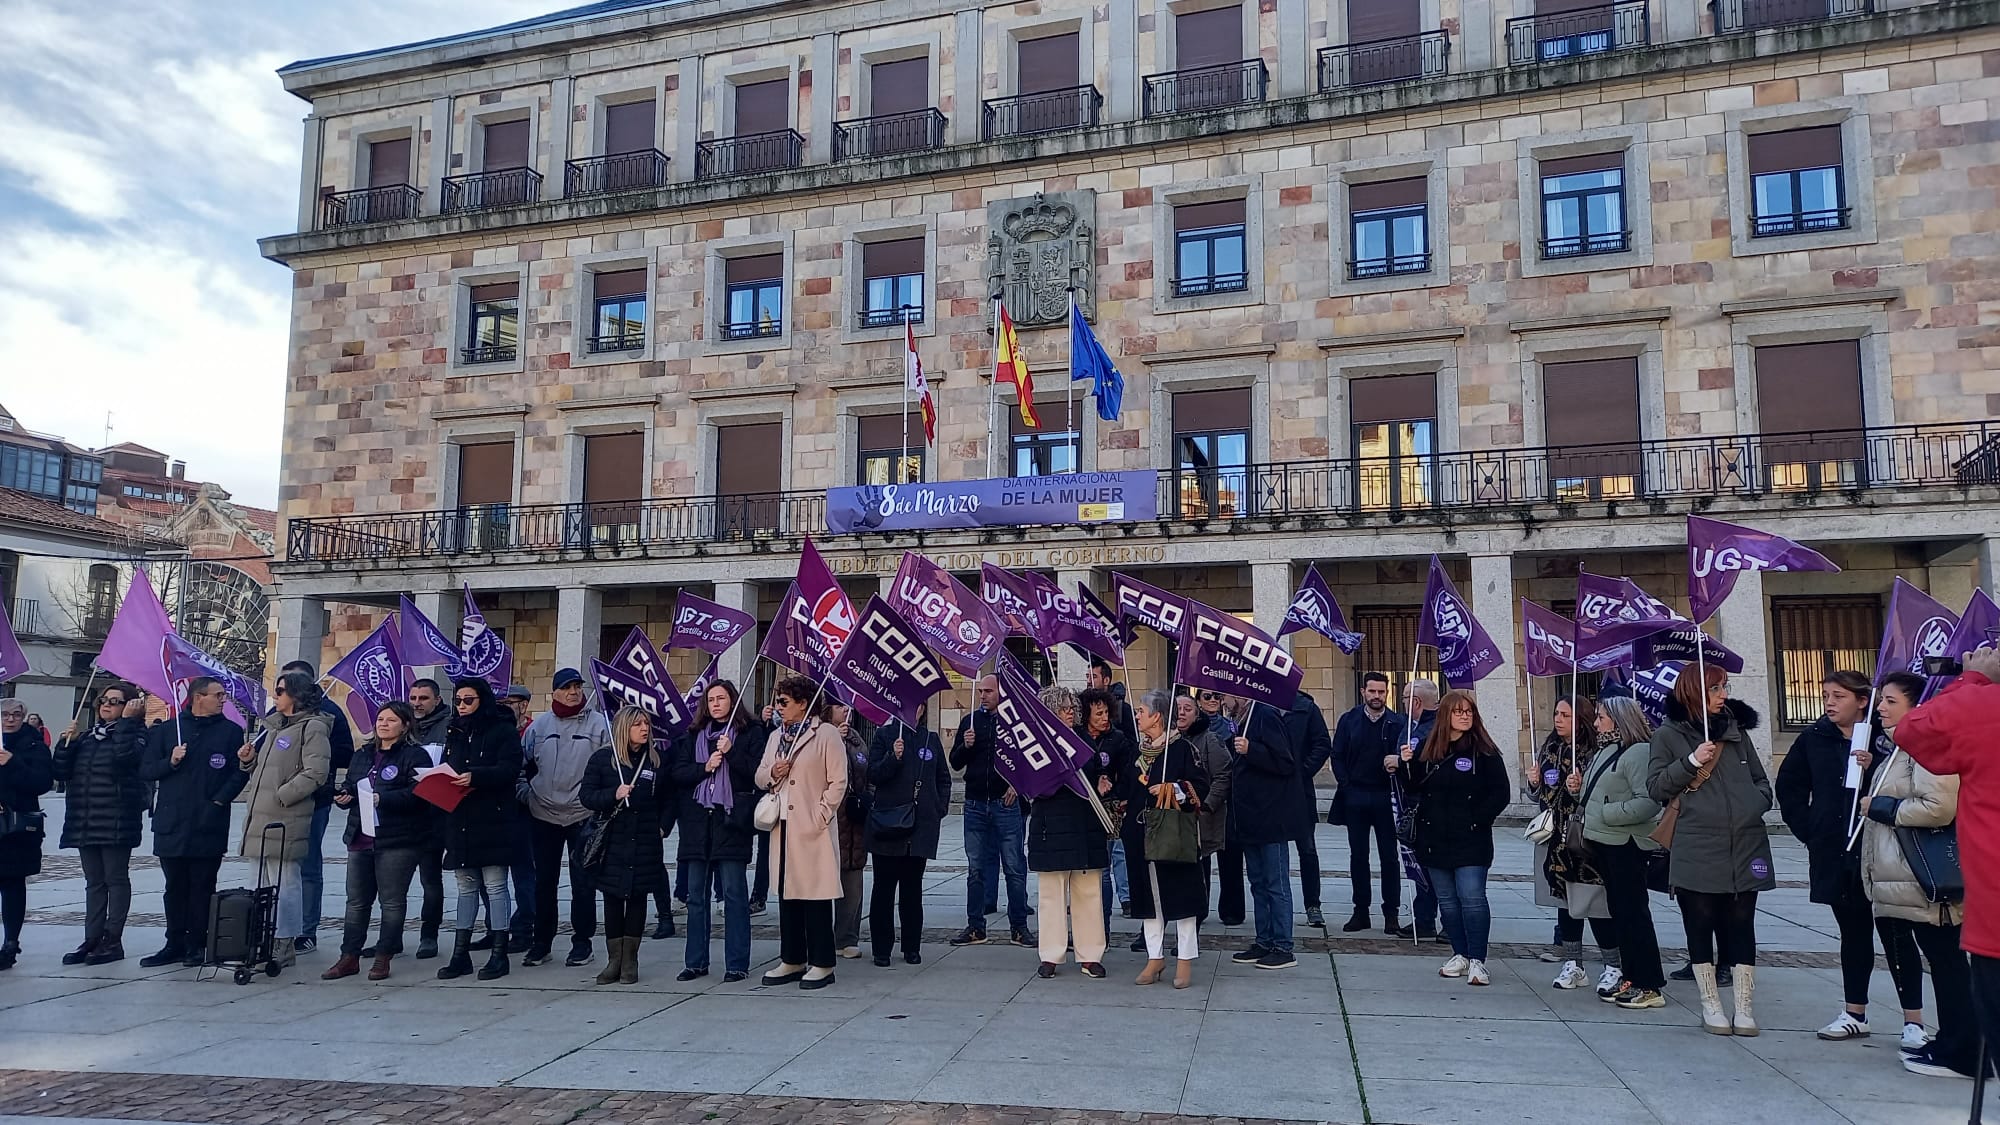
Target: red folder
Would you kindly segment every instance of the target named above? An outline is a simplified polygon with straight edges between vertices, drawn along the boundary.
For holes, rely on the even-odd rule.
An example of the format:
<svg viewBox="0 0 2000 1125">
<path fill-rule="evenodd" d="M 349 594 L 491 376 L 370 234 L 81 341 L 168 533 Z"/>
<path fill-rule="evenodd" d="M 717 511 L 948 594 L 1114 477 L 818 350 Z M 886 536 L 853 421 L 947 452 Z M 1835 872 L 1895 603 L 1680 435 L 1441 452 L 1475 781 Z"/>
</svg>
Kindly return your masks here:
<svg viewBox="0 0 2000 1125">
<path fill-rule="evenodd" d="M 454 776 L 443 772 L 430 774 L 419 780 L 413 790 L 416 795 L 447 812 L 454 811 L 469 791 L 456 785 Z"/>
</svg>

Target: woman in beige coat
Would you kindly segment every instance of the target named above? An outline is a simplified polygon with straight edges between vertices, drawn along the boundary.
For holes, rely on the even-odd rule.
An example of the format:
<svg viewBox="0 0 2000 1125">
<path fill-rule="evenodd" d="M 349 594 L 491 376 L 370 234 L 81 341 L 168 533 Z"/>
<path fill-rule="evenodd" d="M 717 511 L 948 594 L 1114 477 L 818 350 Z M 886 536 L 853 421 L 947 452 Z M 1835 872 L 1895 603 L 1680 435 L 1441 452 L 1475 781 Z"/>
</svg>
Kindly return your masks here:
<svg viewBox="0 0 2000 1125">
<path fill-rule="evenodd" d="M 835 702 L 806 677 L 790 676 L 777 683 L 772 707 L 779 725 L 756 772 L 756 785 L 779 796 L 779 821 L 771 836 L 774 882 L 780 902 L 781 963 L 761 979 L 766 986 L 798 982 L 803 990 L 819 989 L 834 983 L 833 905 L 843 896 L 837 820 L 847 788 L 846 750 L 837 725 L 828 721 Z"/>
<path fill-rule="evenodd" d="M 1935 830 L 1955 823 L 1960 779 L 1955 775 L 1934 775 L 1893 745 L 1897 723 L 1921 700 L 1926 682 L 1911 674 L 1898 672 L 1885 677 L 1876 693 L 1883 734 L 1869 753 L 1882 761 L 1863 811 L 1862 882 L 1885 939 L 1897 928 L 1907 929 L 1928 963 L 1937 1000 L 1938 1034 L 1927 1046 L 1904 1052 L 1904 1069 L 1926 1076 L 1972 1078 L 1979 1051 L 1979 1035 L 1972 1003 L 1968 961 L 1960 946 L 1963 901 L 1933 902 L 1919 881 L 1904 850 L 1901 829 Z"/>
<path fill-rule="evenodd" d="M 320 692 L 315 682 L 303 673 L 291 672 L 279 676 L 272 695 L 273 711 L 258 719 L 249 742 L 238 755 L 240 768 L 252 774 L 242 793 L 248 809 L 238 855 L 265 858 L 258 877 L 260 886 L 275 882 L 279 888 L 275 959 L 281 965 L 295 964 L 294 941 L 303 931 L 301 862 L 307 852 L 317 790 L 327 782 L 331 770 L 330 719 L 319 710 Z M 284 825 L 283 852 L 263 853 L 262 830 L 275 822 Z"/>
</svg>

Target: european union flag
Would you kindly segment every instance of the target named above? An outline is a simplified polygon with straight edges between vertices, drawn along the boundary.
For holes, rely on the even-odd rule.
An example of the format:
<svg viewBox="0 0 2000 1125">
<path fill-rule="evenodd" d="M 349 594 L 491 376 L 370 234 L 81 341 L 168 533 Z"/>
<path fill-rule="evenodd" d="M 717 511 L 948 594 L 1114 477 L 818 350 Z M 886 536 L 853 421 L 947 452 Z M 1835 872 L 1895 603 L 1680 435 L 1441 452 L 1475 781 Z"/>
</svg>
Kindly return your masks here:
<svg viewBox="0 0 2000 1125">
<path fill-rule="evenodd" d="M 1112 360 L 1082 316 L 1076 302 L 1072 299 L 1070 322 L 1071 328 L 1071 381 L 1090 379 L 1093 383 L 1092 394 L 1096 397 L 1099 417 L 1106 421 L 1116 421 L 1121 410 L 1124 382 Z"/>
</svg>

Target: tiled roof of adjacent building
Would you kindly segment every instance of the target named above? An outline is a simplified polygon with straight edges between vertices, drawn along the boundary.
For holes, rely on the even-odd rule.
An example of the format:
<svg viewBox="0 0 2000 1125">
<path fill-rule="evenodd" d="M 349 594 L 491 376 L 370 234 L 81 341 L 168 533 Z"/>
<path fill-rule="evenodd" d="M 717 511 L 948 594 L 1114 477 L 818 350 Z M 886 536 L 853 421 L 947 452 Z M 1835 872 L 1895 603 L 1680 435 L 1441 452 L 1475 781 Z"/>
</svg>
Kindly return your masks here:
<svg viewBox="0 0 2000 1125">
<path fill-rule="evenodd" d="M 279 69 L 279 74 L 335 63 L 425 49 L 575 22 L 642 8 L 675 6 L 688 0 L 598 0 L 591 3 L 484 29 L 393 46 L 340 55 L 296 61 Z"/>
<path fill-rule="evenodd" d="M 126 540 L 149 546 L 170 546 L 170 541 L 145 535 L 101 519 L 76 512 L 60 504 L 17 490 L 0 488 L 0 521 L 8 521 L 44 527 L 54 531 L 111 540 Z"/>
</svg>

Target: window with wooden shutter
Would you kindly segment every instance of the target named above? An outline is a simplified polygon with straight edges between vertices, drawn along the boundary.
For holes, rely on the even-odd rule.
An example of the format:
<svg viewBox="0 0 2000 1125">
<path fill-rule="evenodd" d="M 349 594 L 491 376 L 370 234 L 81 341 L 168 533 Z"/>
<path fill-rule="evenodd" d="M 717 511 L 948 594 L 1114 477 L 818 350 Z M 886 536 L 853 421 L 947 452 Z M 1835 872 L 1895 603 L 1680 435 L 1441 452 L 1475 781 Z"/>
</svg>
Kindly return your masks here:
<svg viewBox="0 0 2000 1125">
<path fill-rule="evenodd" d="M 724 338 L 732 340 L 779 337 L 783 331 L 784 290 L 783 279 L 783 254 L 777 253 L 728 258 L 724 264 L 725 285 Z"/>
<path fill-rule="evenodd" d="M 924 264 L 924 237 L 861 243 L 863 292 L 858 324 L 864 328 L 890 327 L 904 322 L 921 323 L 925 320 Z"/>
<path fill-rule="evenodd" d="M 925 440 L 921 414 L 913 411 L 909 414 L 856 416 L 857 483 L 861 485 L 883 485 L 924 480 Z"/>
<path fill-rule="evenodd" d="M 1176 243 L 1175 254 L 1174 296 L 1181 297 L 1240 291 L 1248 289 L 1246 226 L 1246 200 L 1234 199 L 1206 203 L 1177 205 L 1173 210 Z"/>
<path fill-rule="evenodd" d="M 1250 435 L 1251 389 L 1245 388 L 1179 392 L 1171 396 L 1177 488 L 1181 519 L 1231 518 L 1242 513 L 1248 485 L 1248 440 Z"/>
<path fill-rule="evenodd" d="M 1866 471 L 1859 340 L 1842 340 L 1755 347 L 1754 360 L 1759 429 L 1758 448 L 1766 480 L 1771 488 L 1815 491 L 1863 484 Z"/>
<path fill-rule="evenodd" d="M 588 344 L 591 353 L 638 350 L 643 348 L 646 328 L 646 295 L 647 281 L 645 268 L 598 272 L 592 276 L 593 327 Z"/>
<path fill-rule="evenodd" d="M 458 445 L 457 505 L 462 506 L 511 504 L 515 485 L 514 446 L 511 440 L 469 443 Z"/>
<path fill-rule="evenodd" d="M 781 78 L 766 81 L 736 85 L 734 89 L 735 105 L 735 135 L 740 137 L 785 130 L 790 127 L 790 111 L 791 85 L 789 79 Z"/>
<path fill-rule="evenodd" d="M 1550 486 L 1557 500 L 1576 501 L 1633 497 L 1642 483 L 1637 358 L 1610 359 L 1549 363 L 1542 365 L 1544 417 Z"/>
<path fill-rule="evenodd" d="M 495 171 L 527 167 L 529 163 L 529 121 L 524 118 L 510 121 L 486 123 L 483 127 L 483 171 Z"/>
<path fill-rule="evenodd" d="M 1241 62 L 1245 60 L 1242 7 L 1240 3 L 1222 7 L 1181 13 L 1175 16 L 1176 70 L 1186 71 Z"/>
<path fill-rule="evenodd" d="M 917 112 L 931 108 L 930 89 L 930 59 L 923 57 L 873 63 L 869 67 L 870 99 L 870 114 L 877 117 Z"/>
<path fill-rule="evenodd" d="M 724 538 L 745 539 L 778 530 L 782 507 L 779 497 L 784 459 L 789 455 L 782 442 L 782 422 L 764 422 L 721 426 L 717 431 L 716 462 L 717 493 L 717 536 Z"/>
<path fill-rule="evenodd" d="M 368 188 L 403 186 L 408 184 L 412 143 L 408 136 L 391 140 L 372 142 L 369 146 L 369 161 Z"/>
<path fill-rule="evenodd" d="M 639 525 L 647 475 L 644 457 L 644 434 L 640 432 L 586 435 L 584 439 L 584 476 L 582 494 L 588 524 L 594 541 L 603 542 L 632 536 Z"/>
<path fill-rule="evenodd" d="M 1751 135 L 1746 138 L 1747 161 L 1751 180 L 1753 238 L 1841 229 L 1847 227 L 1850 210 L 1846 199 L 1841 128 L 1838 124 Z"/>
<path fill-rule="evenodd" d="M 466 363 L 509 362 L 518 357 L 519 298 L 517 280 L 473 285 L 469 291 L 468 335 L 462 352 L 462 361 Z"/>
<path fill-rule="evenodd" d="M 1415 373 L 1352 379 L 1348 384 L 1350 433 L 1357 503 L 1366 508 L 1391 509 L 1428 504 L 1433 491 L 1437 394 L 1435 373 Z"/>
<path fill-rule="evenodd" d="M 1019 41 L 1017 45 L 1017 90 L 1021 95 L 1073 89 L 1083 85 L 1080 75 L 1080 35 L 1074 32 Z"/>
<path fill-rule="evenodd" d="M 648 151 L 656 148 L 655 104 L 652 99 L 605 106 L 604 152 L 607 156 Z"/>
<path fill-rule="evenodd" d="M 1428 244 L 1428 179 L 1420 177 L 1350 184 L 1347 188 L 1348 198 L 1351 257 L 1347 268 L 1350 281 L 1404 273 L 1420 273 L 1430 270 L 1431 260 Z"/>
<path fill-rule="evenodd" d="M 1416 77 L 1425 73 L 1425 56 L 1417 37 L 1422 33 L 1420 0 L 1347 0 L 1347 49 L 1348 85 L 1363 85 Z"/>
</svg>

